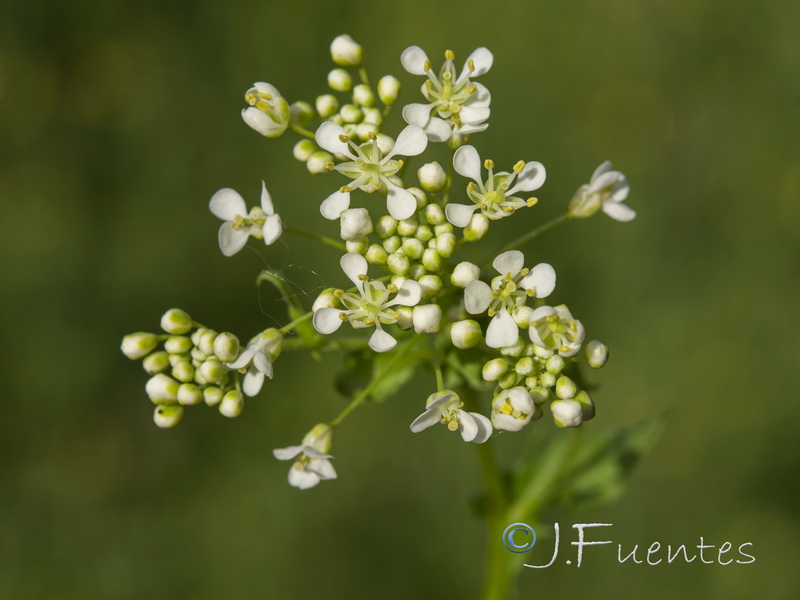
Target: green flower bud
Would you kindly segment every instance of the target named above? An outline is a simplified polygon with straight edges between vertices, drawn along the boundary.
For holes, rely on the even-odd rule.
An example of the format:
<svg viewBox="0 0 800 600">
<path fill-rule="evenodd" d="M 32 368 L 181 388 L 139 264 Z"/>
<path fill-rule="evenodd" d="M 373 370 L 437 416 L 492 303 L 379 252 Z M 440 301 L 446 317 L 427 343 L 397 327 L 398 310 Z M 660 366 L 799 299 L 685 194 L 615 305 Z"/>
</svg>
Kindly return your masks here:
<svg viewBox="0 0 800 600">
<path fill-rule="evenodd" d="M 353 93 L 353 100 L 358 104 L 365 107 L 373 107 L 375 104 L 375 94 L 369 86 L 362 84 L 354 86 Z"/>
<path fill-rule="evenodd" d="M 396 252 L 400 249 L 402 242 L 400 236 L 393 235 L 384 240 L 383 245 L 384 249 L 390 254 Z"/>
<path fill-rule="evenodd" d="M 403 243 L 401 247 L 404 254 L 413 260 L 419 259 L 422 255 L 425 249 L 421 241 L 415 238 L 407 238 Z"/>
<path fill-rule="evenodd" d="M 534 355 L 540 358 L 547 359 L 555 354 L 554 350 L 547 349 L 540 346 L 534 344 L 532 348 Z"/>
<path fill-rule="evenodd" d="M 437 296 L 443 290 L 443 282 L 439 276 L 427 274 L 416 279 L 422 288 L 422 298 L 425 300 L 429 300 Z"/>
<path fill-rule="evenodd" d="M 545 365 L 546 370 L 554 375 L 560 374 L 563 370 L 565 366 L 565 362 L 562 357 L 558 355 L 554 355 L 547 359 Z"/>
<path fill-rule="evenodd" d="M 344 69 L 338 68 L 332 70 L 328 73 L 327 80 L 329 87 L 333 90 L 339 92 L 348 92 L 352 89 L 353 83 L 352 76 Z"/>
<path fill-rule="evenodd" d="M 513 345 L 505 347 L 499 349 L 501 354 L 505 356 L 516 357 L 521 356 L 525 345 L 524 341 L 519 337 Z"/>
<path fill-rule="evenodd" d="M 435 304 L 427 304 L 425 305 L 419 305 L 414 307 L 412 313 L 412 320 L 415 332 L 419 334 L 426 333 L 435 333 L 439 331 L 442 314 L 441 308 Z"/>
<path fill-rule="evenodd" d="M 450 330 L 451 341 L 456 348 L 463 349 L 468 349 L 477 346 L 480 342 L 482 338 L 482 332 L 479 324 L 473 320 L 463 320 L 452 323 Z"/>
<path fill-rule="evenodd" d="M 524 357 L 516 362 L 515 369 L 516 373 L 522 376 L 527 376 L 534 372 L 535 367 L 535 363 L 531 357 Z"/>
<path fill-rule="evenodd" d="M 579 426 L 582 421 L 582 411 L 581 404 L 575 400 L 568 399 L 564 400 L 557 400 L 551 403 L 550 408 L 556 425 L 560 428 L 570 428 Z"/>
<path fill-rule="evenodd" d="M 178 335 L 187 333 L 193 328 L 193 322 L 188 313 L 180 309 L 174 308 L 164 313 L 161 320 L 161 327 L 168 333 Z"/>
<path fill-rule="evenodd" d="M 201 364 L 198 370 L 203 379 L 204 379 L 209 383 L 219 383 L 227 372 L 227 369 L 220 361 L 215 358 L 210 358 Z"/>
<path fill-rule="evenodd" d="M 430 248 L 429 248 L 424 251 L 422 258 L 422 264 L 429 272 L 439 272 L 441 269 L 444 261 L 438 251 Z"/>
<path fill-rule="evenodd" d="M 413 195 L 417 202 L 417 211 L 421 210 L 427 206 L 428 202 L 428 198 L 424 191 L 416 187 L 411 187 L 406 190 Z"/>
<path fill-rule="evenodd" d="M 517 373 L 513 371 L 509 371 L 499 380 L 498 385 L 503 389 L 509 389 L 516 386 L 520 379 L 520 377 Z"/>
<path fill-rule="evenodd" d="M 416 262 L 412 264 L 410 269 L 407 275 L 408 278 L 413 279 L 418 281 L 420 278 L 428 274 L 427 270 L 419 263 Z"/>
<path fill-rule="evenodd" d="M 234 418 L 240 415 L 243 409 L 244 399 L 242 393 L 237 390 L 229 390 L 224 396 L 219 406 L 219 410 L 222 415 L 229 418 Z"/>
<path fill-rule="evenodd" d="M 159 404 L 174 403 L 177 399 L 177 394 L 180 384 L 167 375 L 161 374 L 157 374 L 150 378 L 146 384 L 145 391 L 153 403 Z"/>
<path fill-rule="evenodd" d="M 397 231 L 398 222 L 395 219 L 388 215 L 383 215 L 378 221 L 375 226 L 375 233 L 380 239 L 385 239 L 395 235 Z"/>
<path fill-rule="evenodd" d="M 149 354 L 158 345 L 158 338 L 155 334 L 142 332 L 138 332 L 124 336 L 121 346 L 122 352 L 130 359 L 135 360 L 143 358 Z"/>
<path fill-rule="evenodd" d="M 512 313 L 513 318 L 518 327 L 525 330 L 529 329 L 531 316 L 533 312 L 533 309 L 527 306 L 519 306 L 514 309 Z"/>
<path fill-rule="evenodd" d="M 340 213 L 340 234 L 342 239 L 348 241 L 360 241 L 373 231 L 373 225 L 368 211 L 364 208 L 349 208 Z M 369 244 L 359 253 L 364 254 Z"/>
<path fill-rule="evenodd" d="M 195 368 L 187 361 L 181 361 L 174 366 L 171 372 L 172 377 L 183 383 L 194 381 Z"/>
<path fill-rule="evenodd" d="M 380 110 L 375 108 L 365 108 L 363 111 L 363 120 L 364 124 L 371 125 L 378 127 L 383 123 L 383 118 L 382 114 Z"/>
<path fill-rule="evenodd" d="M 363 47 L 356 42 L 348 35 L 339 35 L 332 42 L 330 48 L 331 55 L 333 62 L 340 66 L 349 67 L 359 67 L 363 64 L 364 54 Z"/>
<path fill-rule="evenodd" d="M 178 390 L 177 396 L 178 402 L 182 405 L 192 405 L 199 404 L 203 399 L 203 393 L 197 385 L 190 383 L 183 383 Z"/>
<path fill-rule="evenodd" d="M 444 233 L 436 237 L 436 248 L 440 256 L 444 258 L 449 258 L 455 251 L 457 241 L 456 236 L 452 233 Z"/>
<path fill-rule="evenodd" d="M 402 306 L 400 307 L 395 307 L 400 316 L 396 324 L 401 330 L 409 330 L 413 325 L 413 307 Z"/>
<path fill-rule="evenodd" d="M 322 118 L 326 119 L 334 115 L 339 110 L 339 103 L 336 97 L 330 94 L 326 94 L 317 97 L 315 103 L 317 112 Z"/>
<path fill-rule="evenodd" d="M 184 410 L 182 406 L 176 405 L 166 406 L 162 405 L 155 408 L 153 418 L 156 425 L 161 428 L 170 428 L 179 424 L 183 418 Z"/>
<path fill-rule="evenodd" d="M 380 77 L 377 86 L 378 95 L 382 103 L 387 106 L 391 106 L 398 98 L 401 87 L 400 81 L 396 78 L 390 75 Z"/>
<path fill-rule="evenodd" d="M 332 436 L 333 430 L 331 426 L 325 423 L 321 423 L 314 426 L 304 437 L 301 443 L 302 445 L 312 447 L 322 453 L 327 454 L 330 450 L 332 446 Z"/>
<path fill-rule="evenodd" d="M 446 218 L 443 209 L 437 204 L 429 204 L 425 207 L 424 216 L 428 224 L 435 226 L 446 224 Z"/>
<path fill-rule="evenodd" d="M 365 257 L 370 264 L 375 265 L 386 265 L 388 254 L 382 246 L 378 244 L 373 244 L 368 247 Z"/>
<path fill-rule="evenodd" d="M 171 354 L 183 354 L 188 352 L 193 348 L 193 344 L 190 338 L 186 336 L 171 336 L 165 341 L 164 347 L 167 352 Z"/>
<path fill-rule="evenodd" d="M 458 264 L 454 269 L 450 279 L 452 284 L 461 288 L 465 288 L 471 282 L 478 279 L 480 275 L 480 268 L 473 263 L 464 261 Z"/>
<path fill-rule="evenodd" d="M 302 101 L 297 101 L 289 106 L 290 120 L 299 125 L 304 126 L 310 123 L 314 119 L 315 115 L 314 109 L 308 102 Z"/>
<path fill-rule="evenodd" d="M 556 395 L 561 399 L 573 399 L 577 391 L 577 386 L 571 379 L 565 376 L 561 376 L 557 378 L 556 387 Z"/>
<path fill-rule="evenodd" d="M 219 360 L 224 363 L 228 362 L 232 362 L 238 357 L 240 349 L 240 343 L 238 337 L 231 333 L 227 332 L 223 332 L 216 337 L 213 344 L 213 349 L 214 353 Z"/>
<path fill-rule="evenodd" d="M 189 362 L 193 359 L 189 353 L 185 353 L 183 354 L 172 354 L 168 355 L 168 359 L 171 366 L 173 367 L 178 364 L 182 362 Z"/>
<path fill-rule="evenodd" d="M 609 354 L 607 346 L 601 342 L 596 340 L 588 342 L 584 348 L 584 353 L 589 365 L 593 368 L 601 368 L 607 363 Z"/>
<path fill-rule="evenodd" d="M 360 123 L 363 117 L 363 113 L 359 107 L 353 104 L 347 104 L 342 106 L 339 112 L 345 122 L 350 123 Z"/>
<path fill-rule="evenodd" d="M 363 255 L 366 253 L 369 247 L 369 240 L 367 237 L 363 237 L 353 240 L 349 240 L 345 242 L 346 251 L 349 253 L 357 253 Z"/>
<path fill-rule="evenodd" d="M 321 293 L 314 302 L 312 306 L 312 311 L 315 312 L 321 308 L 338 308 L 342 306 L 335 294 L 337 288 L 328 288 Z"/>
<path fill-rule="evenodd" d="M 376 141 L 378 146 L 381 151 L 384 155 L 389 154 L 394 146 L 395 140 L 389 136 L 382 133 L 378 133 Z M 407 190 L 411 192 L 411 189 Z"/>
<path fill-rule="evenodd" d="M 409 237 L 414 235 L 419 224 L 416 218 L 413 217 L 399 221 L 397 227 L 397 231 L 398 235 L 405 237 Z"/>
<path fill-rule="evenodd" d="M 333 157 L 330 153 L 320 150 L 319 150 L 312 153 L 306 163 L 307 170 L 312 174 L 320 174 L 327 173 L 328 171 L 327 165 L 333 162 Z"/>
<path fill-rule="evenodd" d="M 498 381 L 508 370 L 508 365 L 507 361 L 501 358 L 496 358 L 486 362 L 482 370 L 482 376 L 485 381 L 489 382 Z"/>
<path fill-rule="evenodd" d="M 580 391 L 574 398 L 581 406 L 582 421 L 588 421 L 594 418 L 596 414 L 595 404 L 590 397 L 585 391 Z"/>
<path fill-rule="evenodd" d="M 280 330 L 274 328 L 270 328 L 265 330 L 251 340 L 250 344 L 258 342 L 270 348 L 269 356 L 270 362 L 274 363 L 280 355 L 282 351 L 283 335 Z"/>
<path fill-rule="evenodd" d="M 487 234 L 489 227 L 489 221 L 487 217 L 481 213 L 473 215 L 473 216 L 470 222 L 464 230 L 463 233 L 466 240 L 470 242 L 474 242 L 480 240 Z"/>
<path fill-rule="evenodd" d="M 545 388 L 551 388 L 556 385 L 556 376 L 548 372 L 543 372 L 539 377 L 539 385 Z"/>
<path fill-rule="evenodd" d="M 434 161 L 423 165 L 417 170 L 417 175 L 421 185 L 424 190 L 434 193 L 442 190 L 447 180 L 447 176 L 445 171 L 438 162 Z"/>
<path fill-rule="evenodd" d="M 529 392 L 535 404 L 539 405 L 543 404 L 550 399 L 550 394 L 548 390 L 543 387 L 538 386 L 532 387 L 529 386 Z"/>
<path fill-rule="evenodd" d="M 434 233 L 436 236 L 441 235 L 447 233 L 453 233 L 454 231 L 453 226 L 449 223 L 442 223 L 434 226 Z"/>
<path fill-rule="evenodd" d="M 198 364 L 203 362 L 209 357 L 199 349 L 195 347 L 190 350 L 190 357 L 193 364 L 197 362 Z"/>
<path fill-rule="evenodd" d="M 213 344 L 218 334 L 216 331 L 209 329 L 203 333 L 200 337 L 199 343 L 197 345 L 198 349 L 202 352 L 208 356 L 214 355 L 214 348 Z"/>
<path fill-rule="evenodd" d="M 387 257 L 387 266 L 392 273 L 399 275 L 403 275 L 407 274 L 410 267 L 410 261 L 408 257 L 401 252 L 394 252 Z"/>
<path fill-rule="evenodd" d="M 429 241 L 434 237 L 433 232 L 429 225 L 423 224 L 417 228 L 414 237 L 424 243 Z"/>
<path fill-rule="evenodd" d="M 168 353 L 164 351 L 158 351 L 150 354 L 144 358 L 142 364 L 144 369 L 148 374 L 153 375 L 163 372 L 170 366 Z"/>
<path fill-rule="evenodd" d="M 203 390 L 203 398 L 205 402 L 208 406 L 215 406 L 219 404 L 222 400 L 224 394 L 222 389 L 214 386 L 210 386 Z"/>
</svg>

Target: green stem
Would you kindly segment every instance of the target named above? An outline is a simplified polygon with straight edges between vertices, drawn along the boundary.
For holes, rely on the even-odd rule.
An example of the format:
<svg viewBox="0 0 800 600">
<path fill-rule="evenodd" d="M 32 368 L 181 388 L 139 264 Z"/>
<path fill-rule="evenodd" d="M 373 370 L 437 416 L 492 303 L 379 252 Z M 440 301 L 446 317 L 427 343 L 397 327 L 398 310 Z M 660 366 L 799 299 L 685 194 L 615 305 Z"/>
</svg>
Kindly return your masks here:
<svg viewBox="0 0 800 600">
<path fill-rule="evenodd" d="M 346 250 L 346 245 L 331 238 L 310 233 L 290 227 L 283 227 L 283 231 L 318 241 L 322 243 L 340 250 Z"/>
<path fill-rule="evenodd" d="M 569 213 L 566 213 L 553 220 L 535 229 L 512 241 L 497 252 L 499 254 L 509 250 L 516 249 L 521 245 L 541 234 L 546 232 L 560 224 L 566 222 L 572 218 Z M 490 259 L 484 262 L 484 265 L 488 264 L 493 259 Z"/>
<path fill-rule="evenodd" d="M 440 392 L 444 389 L 444 383 L 442 371 L 438 354 L 438 350 L 436 347 L 436 336 L 430 336 L 431 346 L 431 354 L 432 364 L 436 378 L 437 387 L 437 391 Z"/>
<path fill-rule="evenodd" d="M 361 80 L 362 84 L 369 86 L 369 82 L 368 75 L 366 70 L 362 65 L 358 70 L 360 80 Z"/>
<path fill-rule="evenodd" d="M 293 124 L 290 120 L 289 124 L 289 128 L 293 131 L 310 139 L 315 140 L 315 134 L 301 126 L 294 123 Z"/>
<path fill-rule="evenodd" d="M 310 319 L 313 315 L 313 311 L 310 311 L 295 319 L 286 325 L 281 328 L 280 333 L 284 334 L 288 333 L 300 324 Z"/>
</svg>

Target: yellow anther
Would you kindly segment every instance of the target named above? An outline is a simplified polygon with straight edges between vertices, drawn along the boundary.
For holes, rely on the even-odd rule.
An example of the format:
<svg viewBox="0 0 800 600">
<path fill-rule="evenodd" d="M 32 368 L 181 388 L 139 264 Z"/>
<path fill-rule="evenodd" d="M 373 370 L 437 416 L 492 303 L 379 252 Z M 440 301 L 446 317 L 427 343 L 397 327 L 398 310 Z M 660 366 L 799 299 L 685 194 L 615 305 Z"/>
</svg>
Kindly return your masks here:
<svg viewBox="0 0 800 600">
<path fill-rule="evenodd" d="M 261 100 L 255 102 L 254 106 L 263 112 L 268 113 L 270 113 L 272 106 L 271 104 L 265 101 Z"/>
<path fill-rule="evenodd" d="M 532 327 L 537 327 L 540 325 L 541 321 L 533 321 L 535 322 L 531 322 L 530 325 Z"/>
<path fill-rule="evenodd" d="M 502 209 L 504 213 L 510 214 L 514 212 L 514 208 L 510 206 L 503 206 Z"/>
<path fill-rule="evenodd" d="M 496 314 L 494 310 L 490 308 L 489 310 L 488 308 L 488 316 L 491 317 L 495 316 L 495 314 Z"/>
<path fill-rule="evenodd" d="M 506 273 L 504 276 L 504 279 L 507 281 L 511 281 L 512 279 L 512 277 L 510 273 Z"/>
<path fill-rule="evenodd" d="M 473 95 L 477 90 L 477 86 L 474 84 L 472 84 L 469 89 L 468 91 L 469 95 Z"/>
<path fill-rule="evenodd" d="M 526 290 L 526 294 L 530 297 L 535 297 L 535 288 L 531 288 Z"/>
<path fill-rule="evenodd" d="M 328 161 L 324 164 L 324 168 L 327 170 L 334 170 L 335 166 L 333 162 L 332 161 Z"/>
<path fill-rule="evenodd" d="M 342 193 L 349 193 L 352 191 L 350 187 L 348 186 L 343 186 L 338 190 Z"/>
<path fill-rule="evenodd" d="M 432 67 L 430 60 L 426 60 L 423 65 L 424 72 L 425 71 L 430 71 Z"/>
<path fill-rule="evenodd" d="M 344 295 L 344 291 L 341 289 L 337 289 L 332 292 L 334 296 L 341 299 Z"/>
<path fill-rule="evenodd" d="M 376 136 L 377 137 L 374 132 L 371 131 L 367 133 L 367 137 L 371 140 L 376 140 Z"/>
<path fill-rule="evenodd" d="M 556 314 L 551 314 L 546 317 L 546 322 L 547 320 L 550 324 L 551 323 L 558 321 L 558 315 Z"/>
<path fill-rule="evenodd" d="M 469 59 L 468 64 L 468 69 L 472 72 L 476 71 L 475 70 L 475 66 L 474 61 L 473 59 Z"/>
<path fill-rule="evenodd" d="M 381 185 L 380 183 L 373 183 L 372 185 L 373 191 L 376 191 L 380 189 Z"/>
<path fill-rule="evenodd" d="M 458 422 L 455 420 L 450 420 L 447 426 L 448 430 L 452 432 L 454 432 L 458 430 L 458 426 L 459 426 Z"/>
<path fill-rule="evenodd" d="M 361 281 L 366 281 L 369 279 L 367 275 L 365 274 L 360 274 L 356 277 Z"/>
<path fill-rule="evenodd" d="M 400 160 L 395 161 L 397 164 L 397 168 L 400 169 L 404 165 L 404 161 L 402 159 Z"/>
<path fill-rule="evenodd" d="M 569 327 L 573 332 L 577 332 L 577 327 L 576 322 L 575 320 L 571 320 L 569 324 Z"/>
<path fill-rule="evenodd" d="M 272 99 L 273 96 L 271 94 L 262 92 L 258 92 L 258 96 L 262 98 L 263 99 L 268 100 Z"/>
<path fill-rule="evenodd" d="M 519 275 L 525 277 L 523 276 L 527 275 L 530 270 L 528 269 L 530 268 L 525 267 L 520 271 Z"/>
<path fill-rule="evenodd" d="M 426 88 L 430 91 L 431 90 L 432 90 L 433 85 L 431 81 L 429 80 L 428 79 L 425 83 Z"/>
<path fill-rule="evenodd" d="M 474 182 L 470 181 L 467 186 L 467 191 L 468 193 L 472 192 L 475 188 L 476 186 Z"/>
<path fill-rule="evenodd" d="M 369 319 L 364 322 L 366 326 L 370 327 L 375 325 L 375 323 L 374 319 Z"/>
<path fill-rule="evenodd" d="M 446 50 L 444 55 L 446 59 L 451 61 L 455 59 L 455 55 L 453 51 L 449 50 Z"/>
<path fill-rule="evenodd" d="M 503 414 L 511 414 L 513 410 L 511 406 L 510 406 L 507 402 L 500 407 L 499 412 Z"/>
<path fill-rule="evenodd" d="M 486 159 L 484 162 L 484 167 L 487 169 L 493 169 L 495 165 L 493 161 L 490 159 Z"/>
<path fill-rule="evenodd" d="M 520 160 L 513 166 L 513 170 L 518 174 L 521 173 L 525 165 L 524 161 Z"/>
<path fill-rule="evenodd" d="M 345 321 L 349 320 L 348 319 L 348 317 L 346 313 L 342 312 L 340 312 L 339 315 L 340 320 Z"/>
<path fill-rule="evenodd" d="M 397 286 L 391 283 L 388 286 L 387 284 L 387 289 L 389 292 L 394 294 L 398 292 L 398 290 Z"/>
<path fill-rule="evenodd" d="M 561 352 L 565 352 L 565 353 L 569 351 L 571 349 L 567 346 L 561 346 L 558 351 Z"/>
<path fill-rule="evenodd" d="M 347 135 L 343 134 L 341 134 L 338 137 L 341 143 L 346 143 L 350 141 L 350 139 Z"/>
<path fill-rule="evenodd" d="M 528 207 L 531 207 L 535 205 L 539 202 L 539 199 L 535 197 L 530 197 L 532 198 L 527 199 L 526 203 Z"/>
</svg>

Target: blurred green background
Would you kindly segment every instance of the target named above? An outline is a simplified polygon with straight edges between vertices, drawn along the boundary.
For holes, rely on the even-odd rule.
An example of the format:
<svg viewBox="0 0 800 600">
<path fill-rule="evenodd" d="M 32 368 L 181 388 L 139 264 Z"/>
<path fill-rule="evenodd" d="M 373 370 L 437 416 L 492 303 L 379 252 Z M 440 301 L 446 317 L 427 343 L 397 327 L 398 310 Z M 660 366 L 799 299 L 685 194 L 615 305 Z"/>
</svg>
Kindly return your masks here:
<svg viewBox="0 0 800 600">
<path fill-rule="evenodd" d="M 372 77 L 393 72 L 405 83 L 404 102 L 417 101 L 417 80 L 400 69 L 399 53 L 415 43 L 437 58 L 449 47 L 462 59 L 479 44 L 492 48 L 496 65 L 482 80 L 493 93 L 491 128 L 473 141 L 501 165 L 521 159 L 542 161 L 549 171 L 539 206 L 494 227 L 485 249 L 562 212 L 571 194 L 607 157 L 630 178 L 636 221 L 622 225 L 600 214 L 549 234 L 524 248 L 531 260 L 552 262 L 559 274 L 557 294 L 613 352 L 608 368 L 596 373 L 598 416 L 585 433 L 607 432 L 671 408 L 665 431 L 620 503 L 582 515 L 556 514 L 565 529 L 573 522 L 613 522 L 612 539 L 625 545 L 753 543 L 753 565 L 618 565 L 613 547 L 588 549 L 585 564 L 521 573 L 518 597 L 671 598 L 797 598 L 796 540 L 800 537 L 796 311 L 800 268 L 800 150 L 797 143 L 800 94 L 797 2 L 695 1 L 462 2 L 304 3 L 143 1 L 4 3 L 0 11 L 0 165 L 4 409 L 0 427 L 0 598 L 476 598 L 483 568 L 483 527 L 467 507 L 480 485 L 473 450 L 438 428 L 415 437 L 407 429 L 433 384 L 425 378 L 384 405 L 362 407 L 337 432 L 335 451 L 340 480 L 303 493 L 285 484 L 287 465 L 272 459 L 271 449 L 295 443 L 312 424 L 333 417 L 345 403 L 330 387 L 338 357 L 319 363 L 288 353 L 278 362 L 275 378 L 235 421 L 201 408 L 190 410 L 179 428 L 161 432 L 152 423 L 144 373 L 117 350 L 123 333 L 157 328 L 161 312 L 175 304 L 216 328 L 247 336 L 285 318 L 272 290 L 256 291 L 253 278 L 265 265 L 281 268 L 308 290 L 342 281 L 334 253 L 322 255 L 311 241 L 289 237 L 269 249 L 254 242 L 233 260 L 220 255 L 207 200 L 219 187 L 232 186 L 254 203 L 263 177 L 285 222 L 335 236 L 335 226 L 316 218 L 318 203 L 332 188 L 331 178 L 312 179 L 290 155 L 293 136 L 266 141 L 240 122 L 243 94 L 253 80 L 270 81 L 292 101 L 324 92 L 330 39 L 347 31 L 365 46 Z M 501 438 L 500 451 L 510 461 L 520 445 Z"/>
</svg>

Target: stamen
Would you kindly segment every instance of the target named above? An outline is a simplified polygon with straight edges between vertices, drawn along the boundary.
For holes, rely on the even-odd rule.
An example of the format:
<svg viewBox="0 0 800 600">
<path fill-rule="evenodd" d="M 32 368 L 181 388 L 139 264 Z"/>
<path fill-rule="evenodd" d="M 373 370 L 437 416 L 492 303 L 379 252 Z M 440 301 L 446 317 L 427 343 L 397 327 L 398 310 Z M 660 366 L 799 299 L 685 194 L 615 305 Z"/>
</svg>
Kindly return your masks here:
<svg viewBox="0 0 800 600">
<path fill-rule="evenodd" d="M 518 174 L 520 174 L 524 168 L 525 164 L 525 162 L 521 160 L 520 160 L 513 166 L 513 170 Z"/>
<path fill-rule="evenodd" d="M 391 293 L 395 294 L 399 291 L 398 290 L 397 286 L 391 283 L 388 285 L 387 286 L 387 290 Z"/>
<path fill-rule="evenodd" d="M 493 161 L 490 159 L 486 159 L 484 162 L 484 166 L 487 170 L 489 169 L 493 169 L 495 165 Z"/>
<path fill-rule="evenodd" d="M 333 291 L 333 295 L 338 298 L 341 299 L 344 295 L 344 291 L 341 289 L 337 289 Z"/>
<path fill-rule="evenodd" d="M 348 319 L 348 317 L 346 313 L 342 312 L 340 312 L 339 315 L 340 320 L 345 321 L 349 320 Z"/>
<path fill-rule="evenodd" d="M 333 162 L 331 161 L 329 161 L 325 163 L 324 168 L 329 171 L 334 170 L 335 166 Z"/>
<path fill-rule="evenodd" d="M 450 50 L 446 50 L 445 52 L 445 56 L 446 60 L 450 60 L 451 61 L 455 59 L 455 53 Z"/>
<path fill-rule="evenodd" d="M 345 186 L 340 187 L 339 191 L 342 193 L 349 193 L 352 191 L 350 187 L 345 185 Z"/>
<path fill-rule="evenodd" d="M 558 321 L 558 315 L 556 314 L 550 314 L 552 315 L 548 315 L 545 320 L 551 323 Z"/>
<path fill-rule="evenodd" d="M 475 66 L 474 61 L 473 59 L 469 59 L 468 63 L 468 67 L 469 71 L 474 72 L 475 70 Z"/>
<path fill-rule="evenodd" d="M 338 137 L 341 143 L 346 143 L 350 141 L 350 139 L 347 135 L 343 134 L 341 134 Z"/>
<path fill-rule="evenodd" d="M 535 205 L 539 202 L 538 198 L 534 197 L 530 197 L 532 198 L 527 199 L 526 203 L 528 207 L 531 207 Z"/>
<path fill-rule="evenodd" d="M 423 65 L 423 68 L 426 72 L 431 70 L 432 66 L 430 60 L 426 60 Z"/>
<path fill-rule="evenodd" d="M 525 267 L 520 271 L 519 275 L 523 277 L 529 273 L 529 268 Z"/>
<path fill-rule="evenodd" d="M 374 132 L 370 131 L 369 133 L 368 131 L 367 137 L 371 140 L 376 140 L 376 136 L 377 137 Z"/>
<path fill-rule="evenodd" d="M 447 426 L 448 430 L 452 432 L 454 432 L 458 430 L 458 422 L 455 420 L 450 420 L 450 421 Z"/>
<path fill-rule="evenodd" d="M 365 274 L 360 274 L 356 277 L 361 281 L 366 281 L 369 279 L 367 275 Z"/>
<path fill-rule="evenodd" d="M 490 317 L 494 317 L 496 313 L 492 308 L 489 308 L 488 311 L 488 316 Z"/>
<path fill-rule="evenodd" d="M 559 352 L 567 352 L 571 349 L 567 346 L 563 346 L 559 348 Z"/>
</svg>

